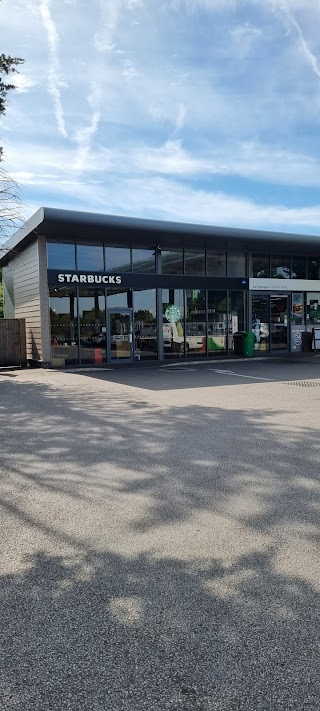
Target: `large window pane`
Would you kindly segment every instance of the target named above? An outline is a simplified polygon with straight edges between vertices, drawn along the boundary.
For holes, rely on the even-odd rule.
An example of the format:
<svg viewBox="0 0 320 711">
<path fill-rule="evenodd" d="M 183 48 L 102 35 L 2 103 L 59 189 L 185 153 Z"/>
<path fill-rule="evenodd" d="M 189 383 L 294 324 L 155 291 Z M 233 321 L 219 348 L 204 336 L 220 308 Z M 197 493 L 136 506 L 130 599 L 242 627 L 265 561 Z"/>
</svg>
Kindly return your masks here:
<svg viewBox="0 0 320 711">
<path fill-rule="evenodd" d="M 300 256 L 293 256 L 292 258 L 291 273 L 291 278 L 301 279 L 305 279 L 306 277 L 306 257 Z"/>
<path fill-rule="evenodd" d="M 80 359 L 82 364 L 98 364 L 106 361 L 106 328 L 105 305 L 105 298 L 104 291 L 100 290 L 92 291 L 80 289 L 79 294 L 79 311 L 80 333 Z"/>
<path fill-rule="evenodd" d="M 105 249 L 105 263 L 106 271 L 111 273 L 114 272 L 122 273 L 131 271 L 131 255 L 130 248 L 111 247 L 107 246 Z"/>
<path fill-rule="evenodd" d="M 255 335 L 255 350 L 262 351 L 267 351 L 269 348 L 269 297 L 252 296 L 252 330 Z"/>
<path fill-rule="evenodd" d="M 119 287 L 120 288 L 111 288 L 107 290 L 107 309 L 114 308 L 132 308 L 132 290 Z"/>
<path fill-rule="evenodd" d="M 163 336 L 164 358 L 170 358 L 185 355 L 184 336 L 184 294 L 183 290 L 170 290 L 164 289 L 162 292 L 163 318 Z"/>
<path fill-rule="evenodd" d="M 223 291 L 216 291 L 208 290 L 208 354 L 211 355 L 216 351 L 225 352 L 227 348 L 227 292 Z"/>
<path fill-rule="evenodd" d="M 155 249 L 138 249 L 132 248 L 132 264 L 133 272 L 148 273 L 155 273 Z"/>
<path fill-rule="evenodd" d="M 307 292 L 307 324 L 315 325 L 320 324 L 320 292 Z"/>
<path fill-rule="evenodd" d="M 252 276 L 255 278 L 270 278 L 270 260 L 269 255 L 252 254 Z"/>
<path fill-rule="evenodd" d="M 77 299 L 75 290 L 63 288 L 51 288 L 49 291 L 49 298 L 51 330 L 52 365 L 58 367 L 62 367 L 66 365 L 73 365 L 78 363 L 78 333 L 77 310 Z"/>
<path fill-rule="evenodd" d="M 232 253 L 228 252 L 227 257 L 227 275 L 230 277 L 246 277 L 247 272 L 246 265 L 246 255 L 242 253 Z"/>
<path fill-rule="evenodd" d="M 207 252 L 207 275 L 211 276 L 222 277 L 226 277 L 226 253 L 219 253 Z"/>
<path fill-rule="evenodd" d="M 156 295 L 156 289 L 149 290 L 134 290 L 133 296 L 134 316 L 135 355 L 135 358 L 139 360 L 149 360 L 156 359 L 158 355 L 157 322 Z"/>
<path fill-rule="evenodd" d="M 290 256 L 281 256 L 275 255 L 271 257 L 271 277 L 274 278 L 285 279 L 289 279 L 291 274 L 290 263 Z"/>
<path fill-rule="evenodd" d="M 195 290 L 186 290 L 186 355 L 194 356 L 195 354 L 201 356 L 206 356 L 206 347 L 207 341 L 206 330 L 206 294 L 205 290 Z"/>
<path fill-rule="evenodd" d="M 246 292 L 240 291 L 230 291 L 229 294 L 228 332 L 229 348 L 231 352 L 234 348 L 234 343 L 233 334 L 241 331 L 245 330 L 245 304 Z"/>
<path fill-rule="evenodd" d="M 308 257 L 307 278 L 309 279 L 316 280 L 320 279 L 320 257 Z"/>
<path fill-rule="evenodd" d="M 95 245 L 77 244 L 77 269 L 87 271 L 104 271 L 104 265 L 103 244 Z"/>
<path fill-rule="evenodd" d="M 161 255 L 162 267 L 162 274 L 183 274 L 183 250 L 182 250 L 168 251 L 162 251 Z"/>
<path fill-rule="evenodd" d="M 185 251 L 185 274 L 190 275 L 205 275 L 205 254 L 204 250 L 196 252 L 189 251 Z"/>
<path fill-rule="evenodd" d="M 76 270 L 75 253 L 75 243 L 65 243 L 47 242 L 48 269 L 71 270 Z"/>
</svg>

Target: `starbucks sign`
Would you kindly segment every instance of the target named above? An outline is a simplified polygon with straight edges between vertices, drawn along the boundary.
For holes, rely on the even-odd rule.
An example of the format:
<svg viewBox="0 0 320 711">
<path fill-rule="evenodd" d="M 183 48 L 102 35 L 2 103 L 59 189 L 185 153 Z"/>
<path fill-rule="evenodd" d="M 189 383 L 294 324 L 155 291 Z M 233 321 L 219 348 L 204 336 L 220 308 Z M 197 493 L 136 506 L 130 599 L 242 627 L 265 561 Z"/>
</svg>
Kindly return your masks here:
<svg viewBox="0 0 320 711">
<path fill-rule="evenodd" d="M 165 313 L 165 318 L 171 323 L 175 323 L 180 320 L 181 316 L 181 312 L 180 308 L 174 305 L 169 305 L 166 310 Z"/>
</svg>

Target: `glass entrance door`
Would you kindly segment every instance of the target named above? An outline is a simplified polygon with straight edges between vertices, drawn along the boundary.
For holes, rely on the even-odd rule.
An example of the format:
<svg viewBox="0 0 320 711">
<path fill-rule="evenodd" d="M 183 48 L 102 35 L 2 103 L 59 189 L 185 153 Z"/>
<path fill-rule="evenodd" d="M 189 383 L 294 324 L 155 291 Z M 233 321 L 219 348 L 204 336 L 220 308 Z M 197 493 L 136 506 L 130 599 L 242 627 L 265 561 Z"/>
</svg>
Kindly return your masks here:
<svg viewBox="0 0 320 711">
<path fill-rule="evenodd" d="M 270 333 L 271 338 L 270 339 L 271 350 L 288 350 L 288 296 L 270 296 L 270 324 L 271 328 Z"/>
<path fill-rule="evenodd" d="M 121 309 L 117 309 L 108 311 L 109 317 L 109 360 L 113 362 L 131 362 L 133 353 L 132 320 L 132 314 L 131 310 Z"/>
</svg>

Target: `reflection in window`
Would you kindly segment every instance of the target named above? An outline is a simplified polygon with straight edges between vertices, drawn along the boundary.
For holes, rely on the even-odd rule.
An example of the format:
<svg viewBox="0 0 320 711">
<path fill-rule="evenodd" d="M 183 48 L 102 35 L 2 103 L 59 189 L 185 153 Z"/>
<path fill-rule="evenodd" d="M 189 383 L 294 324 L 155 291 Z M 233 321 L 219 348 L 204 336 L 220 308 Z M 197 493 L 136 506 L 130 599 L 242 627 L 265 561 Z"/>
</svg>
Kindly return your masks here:
<svg viewBox="0 0 320 711">
<path fill-rule="evenodd" d="M 184 335 L 184 290 L 162 289 L 162 296 L 163 318 L 163 336 L 164 358 L 177 357 L 177 355 L 185 356 Z"/>
<path fill-rule="evenodd" d="M 183 250 L 182 250 L 168 251 L 170 250 L 162 251 L 161 255 L 162 269 L 162 274 L 183 274 Z"/>
<path fill-rule="evenodd" d="M 229 300 L 228 323 L 228 330 L 229 350 L 232 351 L 234 347 L 234 343 L 233 334 L 241 331 L 245 330 L 245 304 L 246 292 L 242 291 L 229 291 Z"/>
<path fill-rule="evenodd" d="M 155 273 L 155 249 L 140 249 L 132 248 L 132 264 L 133 272 L 146 273 Z"/>
<path fill-rule="evenodd" d="M 316 325 L 320 324 L 320 292 L 307 292 L 307 324 Z"/>
<path fill-rule="evenodd" d="M 156 295 L 156 289 L 149 290 L 134 290 L 133 296 L 134 318 L 135 355 L 136 360 L 149 360 L 156 359 L 158 355 L 157 322 Z"/>
<path fill-rule="evenodd" d="M 98 364 L 106 361 L 106 329 L 105 306 L 105 295 L 103 290 L 90 290 L 80 289 L 79 296 L 79 303 L 80 341 L 80 361 L 84 364 Z"/>
<path fill-rule="evenodd" d="M 107 289 L 107 309 L 114 308 L 132 308 L 132 290 L 119 287 L 117 288 L 111 288 Z"/>
<path fill-rule="evenodd" d="M 246 277 L 247 270 L 246 267 L 246 255 L 242 253 L 234 253 L 228 252 L 227 257 L 227 276 L 232 277 Z"/>
<path fill-rule="evenodd" d="M 291 274 L 290 263 L 290 257 L 274 255 L 275 256 L 271 256 L 271 277 L 274 278 L 285 279 L 289 279 Z"/>
<path fill-rule="evenodd" d="M 270 278 L 270 260 L 269 255 L 265 255 L 253 254 L 252 257 L 252 274 L 254 278 Z"/>
<path fill-rule="evenodd" d="M 87 271 L 104 271 L 104 265 L 103 244 L 95 245 L 77 244 L 77 269 Z"/>
<path fill-rule="evenodd" d="M 206 292 L 203 290 L 195 290 L 186 290 L 186 355 L 193 355 L 206 356 L 207 337 L 206 314 Z"/>
<path fill-rule="evenodd" d="M 48 242 L 47 245 L 48 269 L 71 270 L 76 270 L 75 253 L 75 243 L 64 243 Z"/>
<path fill-rule="evenodd" d="M 269 348 L 269 297 L 252 296 L 252 330 L 255 335 L 255 350 L 262 351 L 267 351 Z"/>
<path fill-rule="evenodd" d="M 226 253 L 219 253 L 207 252 L 207 275 L 219 277 L 226 277 Z"/>
<path fill-rule="evenodd" d="M 216 351 L 224 352 L 227 348 L 227 291 L 216 291 L 208 290 L 208 354 L 211 355 Z"/>
<path fill-rule="evenodd" d="M 49 292 L 49 296 L 51 331 L 52 363 L 53 366 L 61 367 L 78 363 L 78 336 L 77 313 L 77 300 L 76 293 L 73 289 L 59 288 L 50 288 Z"/>
<path fill-rule="evenodd" d="M 204 249 L 203 251 L 195 252 L 189 251 L 185 251 L 185 274 L 190 275 L 204 275 L 205 271 L 205 254 Z"/>
<path fill-rule="evenodd" d="M 311 280 L 319 280 L 320 278 L 320 257 L 308 257 L 308 259 L 307 278 Z"/>
<path fill-rule="evenodd" d="M 291 271 L 291 278 L 301 279 L 305 279 L 306 277 L 306 257 L 300 256 L 293 256 L 292 258 Z"/>
<path fill-rule="evenodd" d="M 130 248 L 111 247 L 107 246 L 105 249 L 105 265 L 106 271 L 111 273 L 114 272 L 122 273 L 131 271 L 131 257 Z"/>
</svg>

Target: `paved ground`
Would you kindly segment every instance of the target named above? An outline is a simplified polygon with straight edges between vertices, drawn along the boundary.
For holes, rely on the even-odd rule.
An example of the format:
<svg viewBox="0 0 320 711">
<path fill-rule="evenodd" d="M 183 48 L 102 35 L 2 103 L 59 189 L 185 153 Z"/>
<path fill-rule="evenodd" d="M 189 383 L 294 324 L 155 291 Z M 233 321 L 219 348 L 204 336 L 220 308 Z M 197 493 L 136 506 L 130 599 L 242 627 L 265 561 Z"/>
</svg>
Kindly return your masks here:
<svg viewBox="0 0 320 711">
<path fill-rule="evenodd" d="M 319 489 L 320 364 L 279 361 L 257 361 L 87 373 L 62 373 L 46 371 L 0 372 L 1 463 L 0 494 L 0 711 L 144 711 L 289 711 L 320 710 L 319 619 L 320 614 Z"/>
</svg>

